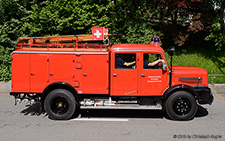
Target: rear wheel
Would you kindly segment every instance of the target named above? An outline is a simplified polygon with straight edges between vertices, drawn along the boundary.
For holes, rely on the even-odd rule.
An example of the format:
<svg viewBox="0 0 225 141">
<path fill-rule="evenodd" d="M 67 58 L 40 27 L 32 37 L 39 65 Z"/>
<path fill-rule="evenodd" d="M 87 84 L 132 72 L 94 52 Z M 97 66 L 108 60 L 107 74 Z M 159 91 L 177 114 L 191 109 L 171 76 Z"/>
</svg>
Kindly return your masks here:
<svg viewBox="0 0 225 141">
<path fill-rule="evenodd" d="M 195 99 L 193 95 L 188 92 L 184 91 L 177 91 L 168 98 L 166 102 L 166 111 L 168 115 L 171 119 L 178 120 L 188 120 L 192 119 L 195 115 L 197 111 L 197 104 Z"/>
<path fill-rule="evenodd" d="M 50 118 L 58 120 L 63 120 L 68 119 L 74 114 L 76 107 L 77 103 L 75 99 L 75 98 L 71 92 L 64 89 L 57 89 L 55 90 L 54 90 L 48 94 L 44 102 L 44 107 L 46 111 Z"/>
</svg>

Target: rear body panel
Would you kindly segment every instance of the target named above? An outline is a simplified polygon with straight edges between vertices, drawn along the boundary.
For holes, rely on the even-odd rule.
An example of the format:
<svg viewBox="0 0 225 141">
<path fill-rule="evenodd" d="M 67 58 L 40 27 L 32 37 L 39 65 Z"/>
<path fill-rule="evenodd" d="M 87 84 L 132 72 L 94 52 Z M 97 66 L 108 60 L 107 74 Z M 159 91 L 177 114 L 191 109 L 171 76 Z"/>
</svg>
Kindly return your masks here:
<svg viewBox="0 0 225 141">
<path fill-rule="evenodd" d="M 109 57 L 107 52 L 102 53 L 94 52 L 90 53 L 62 52 L 24 52 L 16 51 L 12 53 L 12 92 L 31 93 L 42 93 L 47 86 L 53 83 L 58 82 L 66 82 L 75 88 L 79 94 L 109 94 L 109 77 L 108 79 L 109 74 L 108 59 Z"/>
</svg>

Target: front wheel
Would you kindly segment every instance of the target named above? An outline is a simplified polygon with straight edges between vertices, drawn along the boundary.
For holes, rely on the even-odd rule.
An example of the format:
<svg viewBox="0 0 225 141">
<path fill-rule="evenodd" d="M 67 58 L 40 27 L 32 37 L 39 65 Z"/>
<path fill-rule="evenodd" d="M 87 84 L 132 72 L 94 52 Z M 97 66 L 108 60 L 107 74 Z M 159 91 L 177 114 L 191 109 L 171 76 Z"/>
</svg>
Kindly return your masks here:
<svg viewBox="0 0 225 141">
<path fill-rule="evenodd" d="M 195 99 L 193 95 L 188 92 L 184 91 L 178 91 L 174 93 L 167 99 L 166 104 L 166 111 L 168 115 L 171 119 L 178 120 L 188 120 L 192 119 L 195 115 L 197 111 L 197 104 Z"/>
<path fill-rule="evenodd" d="M 44 102 L 44 106 L 45 110 L 49 116 L 50 118 L 58 120 L 64 120 L 68 119 L 74 114 L 76 107 L 76 102 L 75 98 L 71 92 L 64 89 L 57 89 L 55 90 L 54 90 L 48 94 Z"/>
</svg>

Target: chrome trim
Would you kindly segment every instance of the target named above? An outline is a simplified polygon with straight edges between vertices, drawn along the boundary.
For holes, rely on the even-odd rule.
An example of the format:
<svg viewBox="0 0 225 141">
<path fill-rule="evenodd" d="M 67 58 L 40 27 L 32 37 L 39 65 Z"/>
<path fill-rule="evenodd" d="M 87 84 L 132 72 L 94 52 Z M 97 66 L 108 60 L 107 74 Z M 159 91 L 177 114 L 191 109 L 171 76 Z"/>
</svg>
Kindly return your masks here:
<svg viewBox="0 0 225 141">
<path fill-rule="evenodd" d="M 159 51 L 154 51 L 140 50 L 130 50 L 132 51 L 128 50 L 116 50 L 111 53 L 114 54 L 116 52 L 151 52 L 162 53 L 160 54 L 165 55 L 163 53 Z M 164 56 L 164 57 L 165 57 L 166 56 Z"/>
<path fill-rule="evenodd" d="M 192 77 L 188 78 L 179 78 L 179 82 L 182 82 L 190 84 L 201 83 L 202 83 L 202 77 Z"/>
<path fill-rule="evenodd" d="M 192 85 L 190 86 L 194 88 L 199 87 L 207 87 L 204 85 Z"/>
</svg>

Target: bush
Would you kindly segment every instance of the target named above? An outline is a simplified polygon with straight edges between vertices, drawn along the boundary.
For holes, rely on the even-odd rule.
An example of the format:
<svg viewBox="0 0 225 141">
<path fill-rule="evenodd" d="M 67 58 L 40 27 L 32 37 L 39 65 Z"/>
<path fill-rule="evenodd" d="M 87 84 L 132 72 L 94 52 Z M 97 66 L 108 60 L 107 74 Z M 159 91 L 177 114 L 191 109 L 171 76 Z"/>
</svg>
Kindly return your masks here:
<svg viewBox="0 0 225 141">
<path fill-rule="evenodd" d="M 7 81 L 11 80 L 11 61 L 10 52 L 12 51 L 9 51 L 13 49 L 9 48 L 5 48 L 2 46 L 0 46 L 0 81 Z"/>
</svg>

